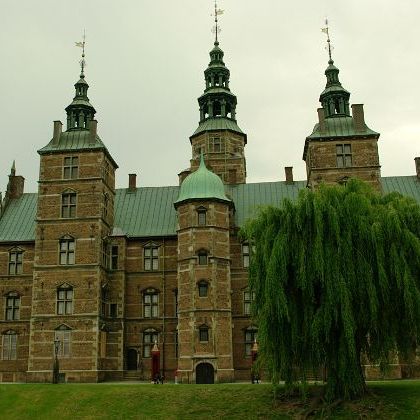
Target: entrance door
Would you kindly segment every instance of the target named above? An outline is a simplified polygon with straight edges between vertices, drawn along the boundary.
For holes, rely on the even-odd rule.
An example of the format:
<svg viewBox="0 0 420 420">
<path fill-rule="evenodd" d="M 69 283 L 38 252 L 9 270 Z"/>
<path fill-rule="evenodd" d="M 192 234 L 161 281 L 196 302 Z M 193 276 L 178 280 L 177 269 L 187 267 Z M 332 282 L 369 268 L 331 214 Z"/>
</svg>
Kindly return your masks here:
<svg viewBox="0 0 420 420">
<path fill-rule="evenodd" d="M 127 370 L 137 370 L 137 350 L 135 349 L 128 349 L 127 354 Z"/>
<path fill-rule="evenodd" d="M 196 368 L 196 384 L 213 384 L 214 382 L 214 369 L 212 365 L 208 363 L 200 363 Z"/>
</svg>

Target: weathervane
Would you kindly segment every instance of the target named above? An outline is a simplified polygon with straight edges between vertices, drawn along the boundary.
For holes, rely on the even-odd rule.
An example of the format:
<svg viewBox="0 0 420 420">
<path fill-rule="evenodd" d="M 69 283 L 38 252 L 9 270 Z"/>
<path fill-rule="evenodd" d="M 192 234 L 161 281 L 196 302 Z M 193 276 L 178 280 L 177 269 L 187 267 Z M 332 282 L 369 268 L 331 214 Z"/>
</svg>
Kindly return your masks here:
<svg viewBox="0 0 420 420">
<path fill-rule="evenodd" d="M 86 65 L 85 56 L 85 41 L 86 37 L 85 35 L 85 31 L 84 29 L 83 38 L 83 42 L 77 42 L 75 43 L 77 47 L 81 47 L 82 49 L 82 59 L 80 60 L 81 72 L 81 77 L 85 76 L 84 75 L 84 69 Z"/>
<path fill-rule="evenodd" d="M 327 47 L 329 55 L 329 61 L 333 61 L 332 58 L 332 52 L 333 46 L 332 48 L 329 32 L 329 22 L 327 18 L 326 17 L 325 22 L 326 27 L 322 28 L 321 27 L 321 31 L 327 35 Z"/>
<path fill-rule="evenodd" d="M 224 12 L 224 10 L 220 9 L 218 9 L 217 2 L 217 0 L 215 0 L 214 5 L 214 15 L 212 15 L 215 19 L 215 24 L 212 31 L 215 33 L 215 44 L 218 44 L 218 36 L 221 31 L 220 24 L 219 26 L 218 20 L 218 16 L 223 14 Z"/>
</svg>

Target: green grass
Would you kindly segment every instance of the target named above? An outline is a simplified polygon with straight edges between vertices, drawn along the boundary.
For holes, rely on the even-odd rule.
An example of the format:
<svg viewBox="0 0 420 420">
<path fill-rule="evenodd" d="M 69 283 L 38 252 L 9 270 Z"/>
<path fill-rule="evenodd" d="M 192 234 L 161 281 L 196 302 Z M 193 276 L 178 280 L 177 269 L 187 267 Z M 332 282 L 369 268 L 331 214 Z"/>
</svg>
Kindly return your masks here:
<svg viewBox="0 0 420 420">
<path fill-rule="evenodd" d="M 108 384 L 63 384 L 59 385 L 43 384 L 0 384 L 0 415 L 1 419 L 134 419 L 236 419 L 267 419 L 296 418 L 307 407 L 298 400 L 273 402 L 272 389 L 268 384 L 253 385 L 249 384 L 192 385 Z M 344 418 L 420 419 L 420 381 L 371 382 L 370 388 L 375 395 L 367 397 L 359 401 L 345 403 L 329 414 L 334 418 Z"/>
</svg>

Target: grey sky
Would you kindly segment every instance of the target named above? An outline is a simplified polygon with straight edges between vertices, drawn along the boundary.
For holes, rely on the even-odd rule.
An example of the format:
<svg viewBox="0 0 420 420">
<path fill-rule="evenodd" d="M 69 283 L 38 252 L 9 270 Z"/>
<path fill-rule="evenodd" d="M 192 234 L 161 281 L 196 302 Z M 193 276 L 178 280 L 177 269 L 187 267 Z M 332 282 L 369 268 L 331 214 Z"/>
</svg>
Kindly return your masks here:
<svg viewBox="0 0 420 420">
<path fill-rule="evenodd" d="M 79 72 L 80 49 L 74 46 L 87 28 L 86 79 L 90 85 L 89 97 L 97 112 L 99 134 L 120 167 L 117 173 L 117 187 L 127 186 L 129 173 L 137 172 L 139 185 L 177 185 L 177 173 L 188 166 L 191 153 L 189 138 L 198 125 L 199 114 L 197 100 L 204 88 L 203 72 L 209 61 L 208 53 L 212 47 L 212 0 L 71 0 L 0 0 L 0 42 L 2 54 L 0 121 L 2 127 L 0 161 L 0 190 L 4 191 L 12 161 L 16 158 L 17 172 L 26 178 L 26 191 L 36 192 L 39 162 L 36 151 L 48 143 L 52 136 L 52 120 L 65 120 L 64 108 L 71 102 Z M 419 144 L 420 123 L 418 97 L 418 72 L 420 65 L 420 53 L 418 48 L 420 4 L 417 0 L 259 0 L 219 0 L 219 7 L 226 11 L 221 18 L 221 47 L 225 53 L 225 62 L 231 72 L 231 89 L 238 97 L 237 117 L 239 126 L 248 134 L 247 156 L 248 182 L 284 180 L 283 166 L 294 165 L 296 179 L 305 179 L 305 169 L 302 154 L 305 137 L 311 133 L 317 117 L 318 98 L 325 85 L 324 71 L 327 65 L 324 34 L 320 32 L 325 16 L 329 16 L 335 63 L 340 70 L 340 78 L 344 87 L 351 92 L 351 103 L 364 103 L 366 121 L 369 127 L 381 133 L 379 145 L 382 176 L 414 174 L 414 157 L 420 155 Z"/>
</svg>

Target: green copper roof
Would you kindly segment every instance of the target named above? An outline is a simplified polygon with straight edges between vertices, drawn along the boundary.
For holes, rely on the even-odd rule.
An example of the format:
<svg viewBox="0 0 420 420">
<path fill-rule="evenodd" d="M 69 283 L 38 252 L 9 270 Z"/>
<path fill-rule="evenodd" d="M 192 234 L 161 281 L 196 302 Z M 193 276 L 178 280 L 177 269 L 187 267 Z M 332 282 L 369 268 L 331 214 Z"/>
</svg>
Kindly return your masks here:
<svg viewBox="0 0 420 420">
<path fill-rule="evenodd" d="M 200 122 L 198 127 L 195 131 L 191 137 L 193 137 L 201 133 L 208 131 L 229 130 L 237 133 L 244 134 L 237 124 L 234 120 L 227 118 L 220 117 L 216 118 L 212 118 Z"/>
<path fill-rule="evenodd" d="M 379 136 L 379 133 L 375 132 L 365 125 L 365 131 L 358 130 L 358 131 L 355 130 L 353 118 L 348 116 L 336 116 L 334 117 L 326 118 L 325 123 L 326 127 L 325 132 L 321 133 L 319 123 L 316 124 L 312 133 L 312 134 L 307 137 L 307 139 L 317 139 L 333 137 L 356 137 L 360 136 L 364 137 L 368 135 L 372 135 Z"/>
<path fill-rule="evenodd" d="M 173 205 L 179 194 L 180 188 L 176 186 L 168 186 L 166 187 L 140 187 L 134 192 L 124 189 L 117 189 L 115 199 L 115 231 L 121 232 L 129 237 L 147 237 L 176 236 L 177 220 L 176 211 Z M 235 224 L 240 227 L 248 219 L 254 217 L 259 206 L 270 205 L 279 205 L 285 197 L 295 201 L 300 190 L 306 188 L 306 181 L 298 181 L 292 184 L 288 184 L 284 182 L 272 182 L 231 185 L 226 185 L 226 192 L 235 204 Z M 19 199 L 11 200 L 4 213 L 0 218 L 0 242 L 19 242 L 35 240 L 35 223 L 37 203 L 37 194 L 30 194 L 26 193 Z M 420 182 L 416 176 L 399 176 L 397 177 L 382 177 L 381 181 L 384 193 L 395 191 L 413 198 L 420 204 Z"/>
<path fill-rule="evenodd" d="M 181 185 L 178 199 L 174 204 L 176 205 L 189 200 L 202 199 L 211 199 L 229 202 L 232 201 L 225 196 L 225 188 L 223 182 L 219 176 L 207 169 L 204 160 L 203 154 L 202 153 L 200 160 L 199 168 L 194 172 L 186 177 Z"/>
</svg>

